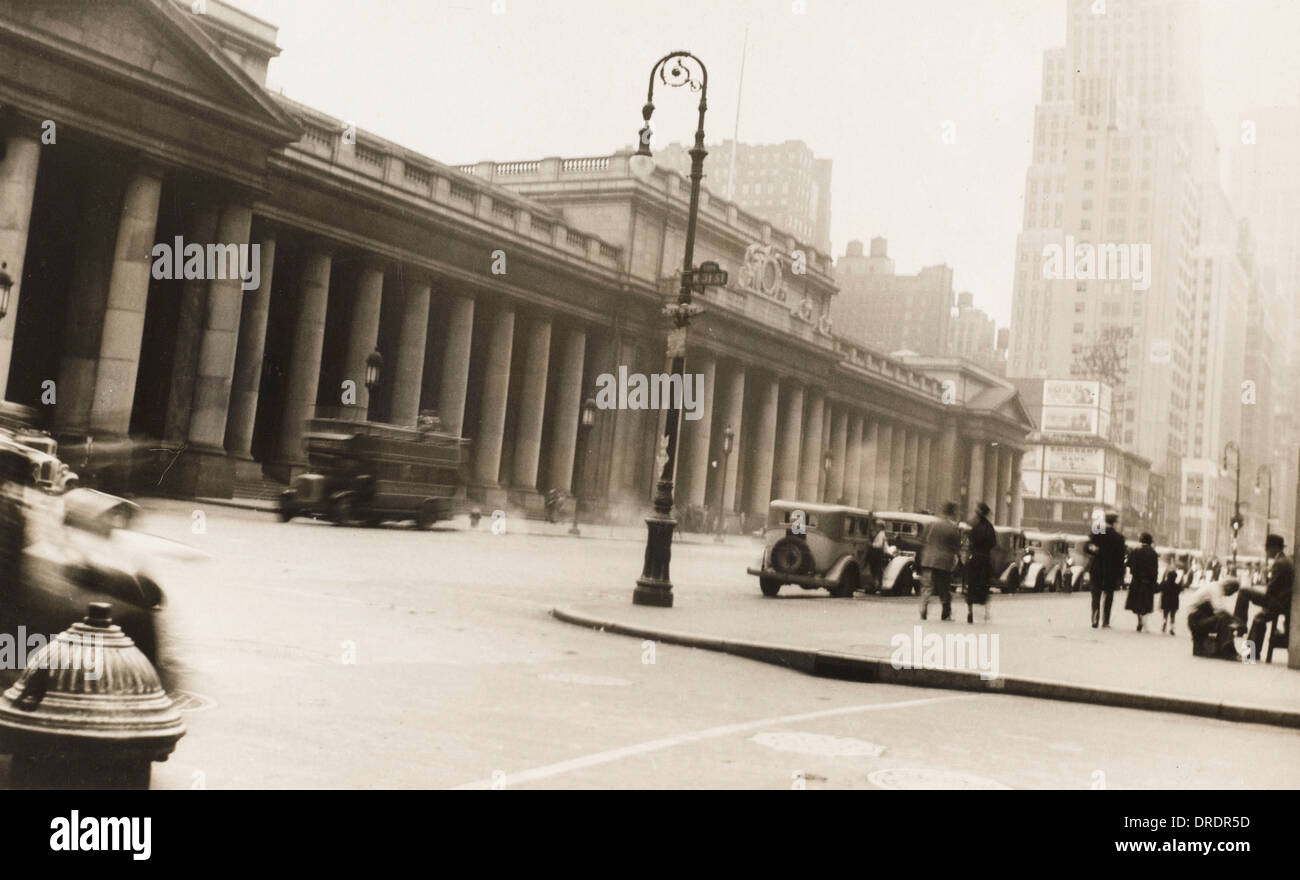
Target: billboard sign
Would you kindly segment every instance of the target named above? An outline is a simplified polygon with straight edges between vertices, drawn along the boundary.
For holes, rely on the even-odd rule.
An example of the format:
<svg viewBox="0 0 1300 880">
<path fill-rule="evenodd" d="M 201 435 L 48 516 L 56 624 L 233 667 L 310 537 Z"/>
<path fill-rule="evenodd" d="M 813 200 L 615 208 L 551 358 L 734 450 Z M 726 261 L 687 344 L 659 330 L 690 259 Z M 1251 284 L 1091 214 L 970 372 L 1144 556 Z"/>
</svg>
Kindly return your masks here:
<svg viewBox="0 0 1300 880">
<path fill-rule="evenodd" d="M 1021 479 L 1021 495 L 1025 498 L 1038 498 L 1042 497 L 1041 487 L 1042 483 L 1042 472 L 1038 470 L 1022 470 Z"/>
<path fill-rule="evenodd" d="M 1087 501 L 1102 501 L 1102 477 L 1083 477 L 1071 474 L 1048 473 L 1044 474 L 1045 497 L 1054 500 Z"/>
<path fill-rule="evenodd" d="M 1044 406 L 1068 406 L 1097 407 L 1100 399 L 1100 383 L 1095 381 L 1067 380 L 1045 380 L 1043 386 L 1043 397 L 1042 402 Z"/>
<path fill-rule="evenodd" d="M 1042 470 L 1042 455 L 1043 447 L 1038 445 L 1032 445 L 1027 447 L 1022 459 L 1022 470 Z"/>
<path fill-rule="evenodd" d="M 1052 471 L 1065 472 L 1076 474 L 1094 474 L 1099 475 L 1103 473 L 1105 461 L 1105 450 L 1100 447 L 1068 446 L 1053 445 L 1045 447 L 1044 469 Z"/>
<path fill-rule="evenodd" d="M 1099 411 L 1095 408 L 1085 407 L 1043 406 L 1042 411 L 1042 431 L 1049 433 L 1091 435 L 1096 436 L 1098 432 L 1098 419 Z"/>
</svg>

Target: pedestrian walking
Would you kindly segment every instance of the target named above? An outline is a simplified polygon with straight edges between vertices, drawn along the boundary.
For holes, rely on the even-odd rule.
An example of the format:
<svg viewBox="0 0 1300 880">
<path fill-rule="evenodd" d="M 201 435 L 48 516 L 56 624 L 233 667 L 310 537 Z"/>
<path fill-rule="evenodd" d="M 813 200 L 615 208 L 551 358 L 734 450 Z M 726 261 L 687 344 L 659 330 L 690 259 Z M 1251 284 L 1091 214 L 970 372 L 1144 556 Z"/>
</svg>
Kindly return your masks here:
<svg viewBox="0 0 1300 880">
<path fill-rule="evenodd" d="M 1179 607 L 1179 596 L 1182 589 L 1182 585 L 1178 570 L 1171 553 L 1166 559 L 1166 569 L 1160 587 L 1162 622 L 1162 632 L 1168 632 L 1171 636 L 1175 634 L 1175 617 Z"/>
<path fill-rule="evenodd" d="M 1151 534 L 1143 532 L 1140 537 L 1140 545 L 1129 554 L 1128 567 L 1132 576 L 1125 607 L 1137 616 L 1137 632 L 1145 631 L 1145 616 L 1151 613 L 1156 589 L 1159 563 L 1158 556 L 1152 546 L 1153 538 Z"/>
<path fill-rule="evenodd" d="M 984 621 L 990 620 L 989 605 L 991 554 L 993 549 L 997 544 L 997 536 L 993 524 L 988 518 L 990 507 L 982 501 L 977 504 L 969 537 L 969 555 L 966 568 L 966 599 L 968 608 L 967 623 L 973 623 L 973 605 L 982 605 L 984 609 Z"/>
<path fill-rule="evenodd" d="M 883 570 L 888 548 L 888 535 L 884 524 L 877 522 L 875 526 L 875 532 L 869 552 L 869 563 L 872 575 L 877 589 L 880 589 L 883 583 Z"/>
<path fill-rule="evenodd" d="M 943 508 L 943 515 L 927 527 L 919 561 L 922 577 L 920 615 L 921 620 L 927 620 L 928 606 L 932 593 L 938 591 L 942 607 L 941 620 L 951 620 L 951 577 L 960 552 L 961 536 L 956 521 L 958 506 L 952 502 L 946 502 Z"/>
<path fill-rule="evenodd" d="M 1106 527 L 1103 532 L 1094 534 L 1089 544 L 1089 551 L 1092 555 L 1090 572 L 1091 590 L 1091 626 L 1097 629 L 1099 625 L 1109 628 L 1114 592 L 1123 582 L 1125 567 L 1125 537 L 1117 530 L 1118 514 L 1110 513 L 1105 516 Z M 1104 594 L 1104 607 L 1102 602 Z"/>
</svg>

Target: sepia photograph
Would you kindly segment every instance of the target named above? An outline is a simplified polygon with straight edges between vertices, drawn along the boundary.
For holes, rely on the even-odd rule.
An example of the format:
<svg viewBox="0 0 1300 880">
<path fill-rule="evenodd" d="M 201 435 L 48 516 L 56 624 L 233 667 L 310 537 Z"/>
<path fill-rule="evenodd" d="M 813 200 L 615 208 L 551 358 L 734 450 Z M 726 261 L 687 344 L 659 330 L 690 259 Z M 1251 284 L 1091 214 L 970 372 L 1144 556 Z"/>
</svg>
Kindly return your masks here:
<svg viewBox="0 0 1300 880">
<path fill-rule="evenodd" d="M 1300 639 L 1292 560 L 1300 529 L 1300 2 L 1255 0 L 0 0 L 0 789 L 61 792 L 32 847 L 150 859 L 152 805 L 75 799 L 120 790 L 983 790 L 1185 792 L 1149 822 L 1112 795 L 1094 835 L 1100 852 L 1259 853 L 1263 829 L 1232 792 L 1300 788 Z"/>
</svg>

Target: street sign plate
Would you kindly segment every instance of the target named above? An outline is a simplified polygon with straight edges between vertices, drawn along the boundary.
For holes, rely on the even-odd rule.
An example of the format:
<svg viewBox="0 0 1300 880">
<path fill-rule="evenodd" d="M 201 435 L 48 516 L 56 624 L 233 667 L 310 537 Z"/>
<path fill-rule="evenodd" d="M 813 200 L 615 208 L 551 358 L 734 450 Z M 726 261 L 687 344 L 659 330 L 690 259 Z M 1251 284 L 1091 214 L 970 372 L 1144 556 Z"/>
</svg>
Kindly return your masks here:
<svg viewBox="0 0 1300 880">
<path fill-rule="evenodd" d="M 705 261 L 696 269 L 691 272 L 691 283 L 693 288 L 700 289 L 711 286 L 718 286 L 725 287 L 729 281 L 728 273 L 724 270 L 715 261 Z"/>
</svg>

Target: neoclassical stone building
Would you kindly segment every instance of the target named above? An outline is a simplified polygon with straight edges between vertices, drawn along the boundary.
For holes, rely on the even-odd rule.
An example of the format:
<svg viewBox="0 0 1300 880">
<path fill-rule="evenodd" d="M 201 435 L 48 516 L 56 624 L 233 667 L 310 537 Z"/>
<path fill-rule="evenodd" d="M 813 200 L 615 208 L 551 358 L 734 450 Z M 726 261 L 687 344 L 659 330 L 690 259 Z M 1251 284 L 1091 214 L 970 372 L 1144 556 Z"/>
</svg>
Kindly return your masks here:
<svg viewBox="0 0 1300 880">
<path fill-rule="evenodd" d="M 630 175 L 627 154 L 450 167 L 265 90 L 266 63 L 277 53 L 275 28 L 214 0 L 202 15 L 169 0 L 93 0 L 35 3 L 0 0 L 0 258 L 17 281 L 8 315 L 0 323 L 0 384 L 7 400 L 35 407 L 64 442 L 93 437 L 98 449 L 129 436 L 158 451 L 137 466 L 136 480 L 171 494 L 217 496 L 285 476 L 301 461 L 303 419 L 324 416 L 414 424 L 419 413 L 436 409 L 445 427 L 473 440 L 469 494 L 488 502 L 534 508 L 547 488 L 577 493 L 588 515 L 633 519 L 648 509 L 661 412 L 602 410 L 584 440 L 578 429 L 580 409 L 603 372 L 663 372 L 666 325 L 660 309 L 673 295 L 683 246 L 688 185 L 678 174 L 661 170 L 645 182 Z M 704 375 L 703 419 L 684 422 L 678 477 L 680 504 L 716 504 L 724 483 L 715 466 L 727 425 L 737 437 L 725 479 L 727 511 L 761 512 L 772 497 L 841 499 L 873 508 L 932 508 L 973 484 L 1006 521 L 1017 517 L 1015 470 L 1030 424 L 1013 392 L 963 398 L 949 374 L 961 365 L 907 364 L 836 337 L 828 309 L 836 290 L 828 256 L 706 192 L 701 209 L 697 261 L 714 260 L 730 271 L 730 284 L 701 294 L 706 311 L 690 329 L 687 370 Z M 179 237 L 188 242 L 258 246 L 257 287 L 245 291 L 240 278 L 155 278 L 152 249 Z M 364 385 L 365 358 L 378 349 L 386 364 L 372 401 Z"/>
</svg>

